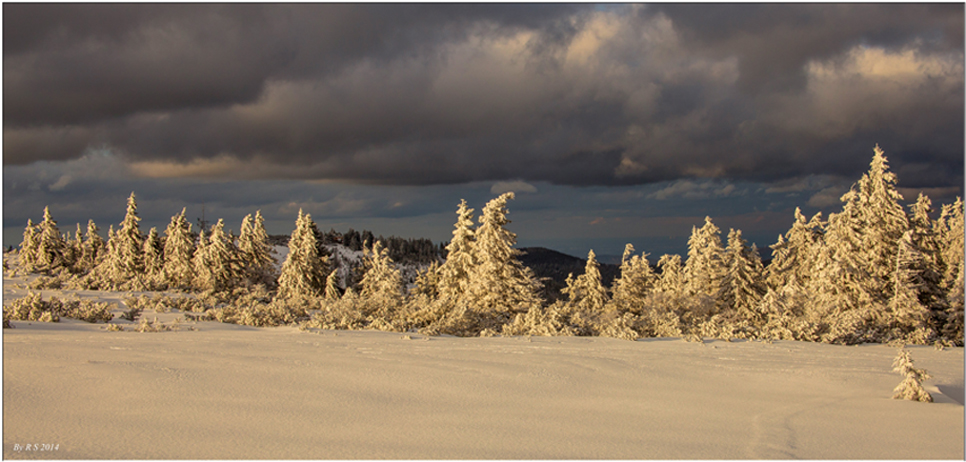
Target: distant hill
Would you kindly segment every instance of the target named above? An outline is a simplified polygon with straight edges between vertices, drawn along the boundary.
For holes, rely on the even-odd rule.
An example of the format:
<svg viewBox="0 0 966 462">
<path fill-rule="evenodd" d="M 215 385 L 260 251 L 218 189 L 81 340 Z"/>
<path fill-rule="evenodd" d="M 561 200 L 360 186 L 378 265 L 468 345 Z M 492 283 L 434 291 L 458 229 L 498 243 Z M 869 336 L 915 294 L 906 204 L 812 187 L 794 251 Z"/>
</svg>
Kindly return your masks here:
<svg viewBox="0 0 966 462">
<path fill-rule="evenodd" d="M 545 286 L 544 295 L 549 302 L 561 298 L 560 290 L 566 287 L 565 281 L 569 273 L 573 273 L 574 277 L 584 273 L 586 260 L 543 247 L 527 247 L 518 249 L 525 253 L 518 258 L 524 265 L 532 269 L 536 276 L 541 279 L 550 278 L 543 281 Z M 618 265 L 601 263 L 600 269 L 602 284 L 608 288 L 612 282 L 620 273 Z"/>
</svg>

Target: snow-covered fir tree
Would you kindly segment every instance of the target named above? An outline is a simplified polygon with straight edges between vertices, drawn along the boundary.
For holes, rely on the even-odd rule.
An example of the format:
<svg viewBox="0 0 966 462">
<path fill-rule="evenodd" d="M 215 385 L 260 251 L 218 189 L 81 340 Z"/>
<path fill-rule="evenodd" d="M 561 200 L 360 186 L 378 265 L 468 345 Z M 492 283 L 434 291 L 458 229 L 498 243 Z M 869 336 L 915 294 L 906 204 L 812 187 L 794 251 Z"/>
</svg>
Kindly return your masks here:
<svg viewBox="0 0 966 462">
<path fill-rule="evenodd" d="M 592 313 L 601 312 L 608 301 L 608 297 L 606 289 L 602 286 L 600 272 L 598 263 L 594 252 L 590 249 L 586 262 L 584 273 L 574 278 L 571 272 L 567 279 L 567 287 L 561 291 L 568 295 L 570 304 L 586 312 Z"/>
<path fill-rule="evenodd" d="M 93 273 L 94 277 L 107 285 L 105 287 L 116 286 L 132 279 L 133 275 L 129 272 L 129 268 L 124 259 L 124 255 L 119 249 L 119 242 L 121 239 L 111 224 L 108 231 L 108 239 L 105 245 L 104 256 L 99 264 L 94 268 Z"/>
<path fill-rule="evenodd" d="M 415 285 L 411 290 L 411 295 L 423 295 L 427 297 L 431 300 L 438 299 L 439 295 L 440 275 L 440 265 L 438 261 L 434 261 L 427 267 L 418 272 L 415 281 Z"/>
<path fill-rule="evenodd" d="M 264 219 L 259 210 L 255 214 L 254 219 L 249 213 L 243 220 L 238 241 L 238 248 L 241 253 L 241 258 L 244 265 L 246 277 L 254 284 L 272 285 L 276 279 L 275 268 L 277 261 L 273 256 L 274 250 L 268 242 L 268 235 L 264 226 Z"/>
<path fill-rule="evenodd" d="M 402 279 L 399 271 L 394 265 L 392 260 L 388 255 L 388 249 L 383 248 L 381 241 L 376 241 L 371 250 L 365 249 L 366 271 L 359 285 L 361 295 L 371 303 L 380 308 L 398 306 L 402 300 Z"/>
<path fill-rule="evenodd" d="M 927 262 L 927 258 L 917 247 L 913 237 L 913 231 L 911 230 L 903 234 L 899 242 L 895 266 L 894 291 L 888 305 L 890 326 L 896 333 L 898 338 L 904 339 L 911 343 L 923 344 L 933 340 L 935 334 L 932 324 L 932 312 L 927 305 L 942 297 L 941 293 L 935 283 L 925 280 Z"/>
<path fill-rule="evenodd" d="M 76 228 L 73 239 L 69 241 L 65 254 L 65 260 L 69 262 L 71 272 L 78 273 L 86 271 L 83 267 L 84 237 L 83 231 L 80 223 L 76 223 Z"/>
<path fill-rule="evenodd" d="M 869 170 L 858 182 L 858 215 L 861 223 L 860 234 L 861 244 L 859 256 L 865 262 L 870 278 L 870 290 L 878 294 L 888 294 L 893 286 L 893 266 L 897 251 L 897 243 L 909 226 L 907 215 L 899 203 L 903 198 L 896 188 L 897 178 L 889 169 L 887 158 L 877 144 Z"/>
<path fill-rule="evenodd" d="M 53 219 L 49 211 L 49 207 L 45 207 L 43 221 L 38 225 L 39 229 L 39 233 L 36 250 L 35 265 L 35 269 L 43 271 L 50 271 L 64 264 L 63 257 L 66 245 L 56 223 Z"/>
<path fill-rule="evenodd" d="M 764 276 L 765 280 L 769 287 L 776 290 L 788 284 L 796 284 L 799 290 L 806 285 L 810 276 L 810 268 L 812 264 L 810 250 L 814 248 L 816 242 L 823 239 L 824 224 L 821 219 L 821 211 L 811 218 L 808 222 L 797 206 L 794 215 L 795 220 L 792 226 L 784 236 L 780 235 L 777 243 L 771 246 L 772 250 L 772 260 L 766 269 Z"/>
<path fill-rule="evenodd" d="M 723 284 L 722 296 L 720 300 L 724 306 L 733 309 L 740 318 L 756 322 L 763 321 L 763 315 L 757 311 L 766 289 L 762 278 L 763 266 L 756 248 L 748 246 L 742 235 L 741 230 L 730 229 L 728 239 L 728 246 L 725 252 L 725 262 L 727 269 Z"/>
<path fill-rule="evenodd" d="M 467 290 L 471 306 L 482 312 L 510 313 L 517 312 L 525 312 L 532 307 L 539 305 L 538 291 L 540 286 L 530 269 L 524 266 L 517 257 L 521 252 L 513 247 L 516 243 L 516 235 L 504 227 L 511 222 L 507 219 L 507 201 L 515 197 L 514 193 L 508 192 L 488 202 L 483 209 L 475 235 L 475 252 L 479 262 L 470 271 L 470 285 Z"/>
<path fill-rule="evenodd" d="M 220 291 L 229 290 L 237 285 L 241 276 L 241 270 L 238 259 L 238 252 L 229 236 L 225 231 L 223 218 L 219 220 L 211 229 L 211 233 L 205 246 L 200 246 L 195 256 L 195 287 L 201 290 L 209 290 Z"/>
<path fill-rule="evenodd" d="M 37 250 L 39 246 L 39 239 L 40 235 L 38 227 L 28 218 L 27 224 L 24 230 L 23 237 L 18 257 L 19 263 L 19 267 L 24 271 L 29 273 L 33 271 L 37 257 Z"/>
<path fill-rule="evenodd" d="M 720 229 L 714 225 L 710 217 L 706 217 L 704 225 L 700 228 L 693 227 L 691 236 L 688 243 L 688 258 L 685 263 L 684 272 L 688 293 L 694 296 L 704 296 L 716 301 L 720 297 L 726 270 L 724 263 L 724 250 L 720 238 Z"/>
<path fill-rule="evenodd" d="M 964 202 L 958 197 L 954 204 L 947 204 L 942 207 L 941 217 L 936 226 L 939 239 L 942 264 L 942 288 L 954 297 L 957 290 L 960 297 L 962 296 L 964 260 Z"/>
<path fill-rule="evenodd" d="M 445 261 L 439 268 L 438 295 L 442 298 L 460 299 L 467 291 L 470 283 L 470 275 L 473 269 L 478 263 L 474 247 L 475 235 L 473 228 L 473 215 L 474 209 L 468 208 L 465 200 L 461 200 L 457 212 L 458 217 L 453 234 L 453 238 L 446 247 L 448 253 Z"/>
<path fill-rule="evenodd" d="M 112 250 L 118 254 L 116 262 L 120 267 L 115 268 L 121 272 L 120 277 L 127 279 L 144 272 L 143 251 L 143 244 L 144 238 L 139 229 L 140 218 L 137 213 L 137 204 L 135 194 L 132 192 L 127 201 L 127 209 L 126 214 L 115 237 L 116 241 Z"/>
<path fill-rule="evenodd" d="M 622 311 L 629 311 L 640 314 L 643 309 L 646 297 L 653 289 L 657 278 L 651 268 L 647 258 L 648 254 L 634 255 L 634 246 L 628 242 L 623 253 L 620 271 L 620 277 L 615 279 L 612 285 L 612 302 Z"/>
<path fill-rule="evenodd" d="M 208 253 L 207 249 L 209 242 L 204 229 L 200 229 L 196 248 L 191 260 L 192 272 L 192 279 L 190 283 L 191 288 L 196 289 L 209 286 L 209 282 L 211 279 L 211 270 L 205 265 L 208 258 Z"/>
<path fill-rule="evenodd" d="M 320 254 L 316 239 L 317 227 L 309 214 L 304 214 L 300 208 L 295 228 L 288 242 L 289 252 L 282 266 L 278 282 L 277 296 L 281 298 L 288 298 L 298 296 L 316 297 L 322 294 L 328 270 L 327 257 Z"/>
<path fill-rule="evenodd" d="M 333 269 L 329 274 L 326 280 L 326 284 L 324 294 L 324 298 L 327 300 L 339 300 L 341 296 L 338 285 L 338 269 Z"/>
<path fill-rule="evenodd" d="M 185 218 L 185 210 L 184 207 L 180 214 L 173 216 L 165 231 L 165 236 L 163 253 L 164 257 L 164 273 L 170 286 L 183 289 L 191 288 L 195 277 L 195 270 L 192 262 L 196 249 L 191 230 L 192 225 Z"/>
<path fill-rule="evenodd" d="M 93 220 L 88 220 L 86 238 L 84 242 L 81 262 L 78 266 L 80 271 L 91 271 L 102 261 L 106 250 L 106 244 L 99 234 L 100 229 Z"/>
<path fill-rule="evenodd" d="M 842 212 L 830 215 L 824 239 L 815 243 L 811 252 L 813 260 L 811 267 L 812 274 L 805 291 L 814 295 L 810 300 L 810 312 L 819 317 L 834 316 L 844 312 L 861 308 L 870 308 L 877 304 L 882 305 L 886 300 L 886 294 L 878 290 L 879 284 L 872 281 L 875 276 L 870 271 L 864 245 L 863 214 L 861 210 L 861 197 L 855 186 L 840 199 L 845 203 Z M 889 264 L 891 273 L 895 261 Z"/>
<path fill-rule="evenodd" d="M 164 267 L 164 260 L 162 244 L 156 228 L 152 227 L 147 237 L 144 242 L 143 246 L 144 270 L 146 274 L 154 276 L 159 275 L 162 271 Z"/>
<path fill-rule="evenodd" d="M 660 275 L 656 290 L 662 293 L 669 294 L 682 295 L 686 292 L 684 271 L 680 255 L 668 254 L 664 254 L 658 261 L 657 265 L 660 270 Z"/>
<path fill-rule="evenodd" d="M 893 372 L 897 372 L 905 378 L 894 390 L 893 399 L 900 399 L 924 402 L 933 402 L 933 399 L 929 393 L 924 390 L 921 384 L 924 380 L 931 378 L 925 370 L 915 368 L 914 363 L 908 351 L 901 348 L 893 363 Z"/>
</svg>

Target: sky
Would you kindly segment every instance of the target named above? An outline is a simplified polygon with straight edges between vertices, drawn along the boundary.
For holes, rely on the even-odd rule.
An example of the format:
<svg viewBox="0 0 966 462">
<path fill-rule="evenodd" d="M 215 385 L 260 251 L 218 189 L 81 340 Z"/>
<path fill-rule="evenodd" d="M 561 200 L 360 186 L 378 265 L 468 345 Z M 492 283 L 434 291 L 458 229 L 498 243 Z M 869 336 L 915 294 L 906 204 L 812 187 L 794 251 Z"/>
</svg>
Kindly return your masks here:
<svg viewBox="0 0 966 462">
<path fill-rule="evenodd" d="M 582 257 L 589 251 L 618 256 L 628 242 L 653 256 L 685 252 L 689 232 L 709 215 L 724 233 L 735 227 L 763 251 L 791 226 L 795 206 L 808 215 L 839 211 L 839 198 L 868 168 L 876 143 L 884 150 L 907 202 L 926 192 L 936 208 L 964 194 L 964 8 L 962 4 L 511 4 L 3 4 L 3 10 L 3 245 L 19 245 L 27 218 L 39 222 L 47 205 L 63 232 L 92 218 L 103 230 L 122 221 L 128 194 L 136 193 L 143 230 L 162 228 L 185 207 L 190 220 L 223 218 L 236 233 L 244 215 L 261 210 L 270 234 L 290 234 L 300 207 L 324 230 L 370 229 L 376 234 L 449 240 L 461 198 L 479 213 L 487 201 L 508 190 L 517 193 L 507 208 L 520 246 L 544 246 Z"/>
</svg>

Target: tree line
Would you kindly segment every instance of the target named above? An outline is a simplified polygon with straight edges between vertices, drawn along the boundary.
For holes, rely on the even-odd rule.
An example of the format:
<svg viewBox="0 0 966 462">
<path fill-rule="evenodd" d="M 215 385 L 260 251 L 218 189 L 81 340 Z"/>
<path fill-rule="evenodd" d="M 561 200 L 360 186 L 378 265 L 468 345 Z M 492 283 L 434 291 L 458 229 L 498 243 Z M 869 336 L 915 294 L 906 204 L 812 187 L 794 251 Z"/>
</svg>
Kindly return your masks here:
<svg viewBox="0 0 966 462">
<path fill-rule="evenodd" d="M 445 247 L 445 259 L 435 258 L 436 246 L 419 242 L 417 253 L 430 263 L 407 288 L 388 248 L 405 249 L 393 239 L 362 241 L 365 264 L 357 278 L 339 275 L 323 244 L 329 242 L 356 245 L 356 233 L 321 233 L 309 215 L 299 211 L 295 229 L 288 240 L 289 253 L 278 274 L 260 212 L 246 217 L 238 237 L 225 232 L 222 220 L 194 239 L 183 212 L 174 216 L 163 237 L 154 228 L 144 237 L 138 228 L 137 205 L 132 192 L 124 221 L 116 232 L 111 228 L 108 241 L 101 240 L 92 221 L 84 235 L 79 225 L 73 237 L 61 235 L 47 209 L 41 224 L 28 223 L 19 257 L 21 271 L 46 273 L 50 282 L 70 287 L 121 290 L 176 289 L 202 291 L 229 305 L 242 294 L 258 290 L 260 301 L 245 300 L 246 315 L 229 319 L 259 319 L 259 325 L 272 324 L 263 314 L 277 312 L 278 323 L 299 322 L 306 328 L 376 329 L 460 335 L 605 335 L 630 339 L 649 337 L 783 339 L 847 344 L 896 341 L 919 344 L 963 345 L 963 200 L 942 206 L 936 219 L 930 199 L 922 194 L 906 211 L 884 153 L 876 145 L 869 171 L 842 197 L 843 209 L 824 220 L 820 212 L 808 219 L 796 208 L 792 227 L 772 245 L 773 261 L 765 268 L 756 247 L 747 243 L 740 230 L 730 229 L 724 242 L 710 217 L 691 230 L 687 258 L 664 254 L 653 269 L 646 253 L 638 254 L 627 244 L 617 278 L 605 287 L 593 249 L 588 253 L 584 273 L 566 278 L 562 299 L 549 301 L 542 295 L 540 282 L 521 261 L 515 234 L 506 229 L 510 192 L 488 201 L 477 218 L 464 200 L 458 205 L 452 239 Z"/>
</svg>

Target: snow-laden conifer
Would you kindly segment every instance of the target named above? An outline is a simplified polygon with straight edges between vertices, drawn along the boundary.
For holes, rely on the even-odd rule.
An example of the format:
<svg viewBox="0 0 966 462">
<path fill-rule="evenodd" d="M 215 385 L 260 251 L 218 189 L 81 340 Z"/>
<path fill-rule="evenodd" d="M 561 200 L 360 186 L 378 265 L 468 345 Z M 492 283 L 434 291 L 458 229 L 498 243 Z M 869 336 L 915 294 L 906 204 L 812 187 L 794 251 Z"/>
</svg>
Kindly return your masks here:
<svg viewBox="0 0 966 462">
<path fill-rule="evenodd" d="M 44 212 L 44 219 L 39 225 L 39 235 L 36 249 L 35 268 L 44 271 L 50 271 L 63 264 L 63 255 L 66 245 L 56 223 L 53 219 L 49 211 L 49 207 L 45 207 Z"/>
<path fill-rule="evenodd" d="M 268 242 L 268 235 L 264 226 L 264 220 L 259 209 L 253 218 L 249 213 L 243 220 L 238 241 L 238 246 L 245 269 L 247 278 L 254 284 L 272 285 L 276 279 L 275 268 L 277 261 L 273 256 L 274 250 Z"/>
<path fill-rule="evenodd" d="M 741 230 L 730 229 L 728 239 L 728 246 L 725 253 L 725 260 L 727 269 L 723 284 L 723 290 L 721 300 L 724 306 L 732 308 L 739 317 L 756 323 L 762 321 L 762 315 L 757 311 L 761 300 L 766 291 L 762 276 L 763 268 L 761 260 L 756 248 L 747 246 L 747 242 L 743 239 Z"/>
<path fill-rule="evenodd" d="M 309 214 L 304 214 L 300 208 L 295 228 L 289 240 L 289 252 L 282 267 L 278 282 L 277 297 L 284 298 L 299 296 L 316 297 L 322 294 L 328 270 L 327 257 L 319 254 L 315 231 L 317 227 Z"/>
<path fill-rule="evenodd" d="M 207 237 L 204 229 L 200 229 L 196 248 L 191 261 L 193 277 L 191 283 L 192 288 L 203 288 L 212 286 L 212 277 L 210 268 L 207 265 L 209 240 Z"/>
<path fill-rule="evenodd" d="M 691 236 L 688 243 L 688 258 L 685 264 L 684 271 L 687 289 L 690 294 L 698 296 L 706 296 L 715 301 L 720 297 L 726 270 L 723 259 L 724 250 L 720 238 L 720 229 L 713 224 L 710 217 L 706 217 L 704 225 L 700 229 L 693 226 Z"/>
<path fill-rule="evenodd" d="M 64 258 L 65 264 L 71 271 L 76 273 L 85 271 L 82 260 L 83 255 L 84 239 L 83 232 L 80 223 L 76 223 L 76 229 L 73 238 L 67 241 L 65 249 Z"/>
<path fill-rule="evenodd" d="M 897 243 L 909 226 L 907 215 L 899 203 L 903 198 L 896 188 L 897 178 L 889 169 L 887 158 L 877 144 L 869 170 L 858 182 L 858 193 L 861 244 L 859 256 L 866 264 L 866 270 L 870 276 L 870 290 L 878 294 L 887 295 L 893 286 L 893 265 L 897 251 Z"/>
<path fill-rule="evenodd" d="M 614 280 L 612 287 L 612 301 L 621 311 L 629 311 L 640 314 L 643 309 L 646 297 L 653 289 L 657 279 L 651 268 L 647 258 L 648 254 L 634 255 L 634 246 L 628 242 L 625 247 L 620 268 L 620 277 Z"/>
<path fill-rule="evenodd" d="M 34 271 L 34 267 L 37 259 L 37 250 L 39 246 L 39 241 L 40 233 L 38 227 L 28 218 L 27 224 L 24 230 L 21 246 L 18 257 L 19 263 L 19 267 L 23 272 L 28 273 Z"/>
<path fill-rule="evenodd" d="M 951 298 L 957 296 L 962 300 L 964 256 L 964 204 L 961 198 L 957 197 L 955 203 L 943 205 L 940 219 L 937 224 L 937 233 L 939 238 L 943 264 L 942 269 L 943 274 L 942 281 L 942 286 Z"/>
<path fill-rule="evenodd" d="M 660 275 L 656 289 L 657 291 L 668 294 L 682 294 L 686 291 L 685 284 L 685 277 L 680 255 L 672 254 L 665 254 L 659 260 L 657 265 L 660 270 Z"/>
<path fill-rule="evenodd" d="M 476 232 L 475 251 L 479 263 L 472 267 L 468 291 L 471 305 L 482 312 L 495 312 L 500 313 L 525 312 L 540 302 L 536 292 L 540 286 L 530 269 L 524 266 L 517 257 L 521 252 L 513 247 L 516 243 L 516 235 L 504 227 L 511 222 L 507 219 L 507 201 L 515 197 L 514 193 L 508 192 L 488 202 L 483 209 Z"/>
<path fill-rule="evenodd" d="M 799 290 L 806 285 L 810 276 L 813 256 L 809 253 L 817 241 L 821 240 L 825 224 L 821 221 L 821 212 L 818 213 L 807 222 L 800 209 L 796 208 L 794 215 L 795 221 L 785 236 L 780 235 L 777 243 L 771 246 L 773 250 L 771 262 L 766 269 L 764 276 L 765 280 L 769 287 L 776 290 L 788 284 L 796 284 Z"/>
<path fill-rule="evenodd" d="M 465 200 L 461 200 L 457 212 L 458 217 L 452 239 L 446 248 L 448 253 L 445 261 L 439 268 L 438 292 L 440 297 L 457 299 L 467 292 L 470 282 L 470 274 L 478 263 L 474 247 L 475 237 L 473 226 L 473 208 L 468 208 Z"/>
<path fill-rule="evenodd" d="M 441 274 L 439 261 L 434 261 L 427 267 L 418 271 L 415 281 L 415 286 L 412 290 L 412 295 L 425 295 L 429 300 L 433 300 L 439 297 L 440 276 Z"/>
<path fill-rule="evenodd" d="M 137 204 L 135 194 L 132 192 L 127 201 L 127 209 L 126 214 L 116 234 L 117 241 L 114 245 L 114 250 L 117 254 L 120 274 L 121 278 L 129 278 L 144 272 L 143 251 L 143 244 L 144 238 L 141 233 L 139 227 L 140 218 L 137 213 Z"/>
<path fill-rule="evenodd" d="M 152 227 L 143 245 L 144 266 L 144 270 L 146 274 L 154 276 L 160 274 L 164 267 L 164 260 L 162 244 L 156 228 Z"/>
<path fill-rule="evenodd" d="M 237 284 L 241 276 L 241 272 L 238 260 L 237 250 L 229 236 L 224 230 L 224 220 L 220 219 L 211 229 L 211 233 L 205 246 L 200 246 L 195 258 L 196 287 L 201 290 L 209 290 L 220 291 L 229 290 Z"/>
<path fill-rule="evenodd" d="M 99 234 L 99 228 L 91 218 L 87 226 L 86 238 L 83 246 L 82 263 L 81 268 L 85 271 L 93 270 L 103 259 L 106 252 L 106 244 Z"/>
<path fill-rule="evenodd" d="M 327 300 L 333 300 L 331 301 L 339 300 L 341 296 L 338 285 L 338 270 L 334 268 L 326 279 L 326 284 L 325 288 L 324 297 Z"/>
<path fill-rule="evenodd" d="M 584 273 L 580 275 L 576 278 L 572 278 L 572 274 L 568 276 L 567 287 L 561 291 L 568 295 L 570 304 L 575 307 L 588 313 L 594 313 L 601 312 L 608 300 L 607 293 L 601 282 L 601 277 L 598 263 L 594 252 L 590 249 L 587 259 Z"/>
<path fill-rule="evenodd" d="M 859 192 L 854 187 L 840 198 L 845 204 L 841 212 L 830 214 L 824 239 L 815 243 L 812 250 L 812 274 L 806 286 L 806 292 L 811 295 L 807 302 L 806 313 L 812 322 L 828 321 L 832 328 L 842 332 L 852 329 L 866 329 L 854 326 L 857 312 L 864 319 L 870 319 L 885 306 L 887 294 L 878 290 L 878 282 L 873 281 L 876 277 L 870 270 L 864 245 L 863 215 Z M 843 314 L 854 310 L 861 310 L 848 316 Z M 894 260 L 888 272 L 894 271 Z"/>
<path fill-rule="evenodd" d="M 897 372 L 905 378 L 894 390 L 893 399 L 900 399 L 924 402 L 933 402 L 933 399 L 929 393 L 924 390 L 921 384 L 924 380 L 931 378 L 925 370 L 915 368 L 914 363 L 909 352 L 904 349 L 900 349 L 893 363 L 893 372 Z"/>
<path fill-rule="evenodd" d="M 964 337 L 964 204 L 961 198 L 957 197 L 955 204 L 943 204 L 940 218 L 935 222 L 935 228 L 939 243 L 942 279 L 941 288 L 944 290 L 948 307 L 945 314 L 945 322 L 942 328 L 943 337 L 957 345 L 963 345 Z"/>
<path fill-rule="evenodd" d="M 911 343 L 925 343 L 932 340 L 934 334 L 931 324 L 932 313 L 922 301 L 931 301 L 941 295 L 936 285 L 924 280 L 926 258 L 915 244 L 912 229 L 903 234 L 899 242 L 895 266 L 894 291 L 888 305 L 891 328 L 896 330 L 899 337 Z"/>
<path fill-rule="evenodd" d="M 185 218 L 185 211 L 184 207 L 180 214 L 173 216 L 165 231 L 165 237 L 163 253 L 164 257 L 164 272 L 170 286 L 185 289 L 192 287 L 195 275 L 194 267 L 192 262 L 195 252 L 195 245 L 191 230 L 192 225 Z"/>
<path fill-rule="evenodd" d="M 366 271 L 359 285 L 360 289 L 360 294 L 379 309 L 397 307 L 402 300 L 402 281 L 400 273 L 388 255 L 388 249 L 383 248 L 381 241 L 376 241 L 371 250 L 365 249 Z"/>
</svg>

